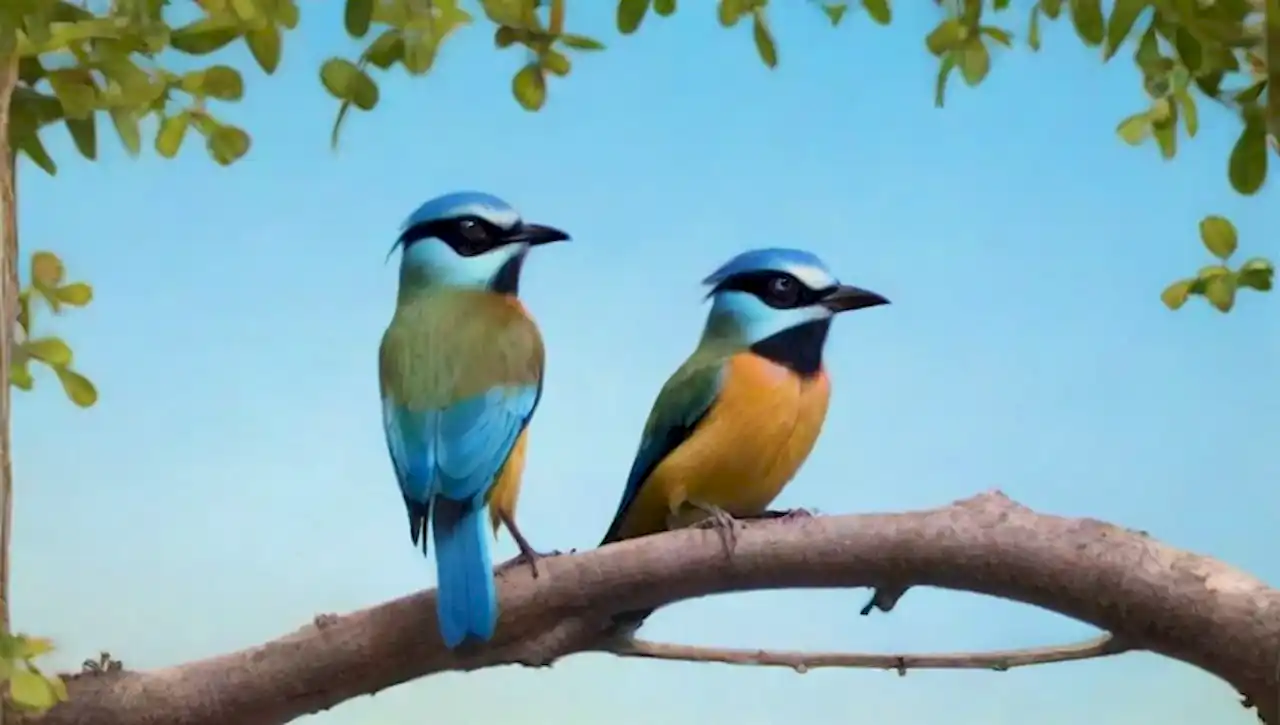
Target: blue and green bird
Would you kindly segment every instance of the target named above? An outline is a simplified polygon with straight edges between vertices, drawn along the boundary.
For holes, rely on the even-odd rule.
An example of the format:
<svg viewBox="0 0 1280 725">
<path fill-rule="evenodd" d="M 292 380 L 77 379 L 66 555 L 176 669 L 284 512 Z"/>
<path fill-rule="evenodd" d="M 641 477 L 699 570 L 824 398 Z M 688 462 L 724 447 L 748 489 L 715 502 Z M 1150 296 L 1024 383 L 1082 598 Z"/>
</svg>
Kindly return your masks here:
<svg viewBox="0 0 1280 725">
<path fill-rule="evenodd" d="M 646 422 L 618 509 L 601 545 L 668 530 L 706 519 L 719 526 L 730 544 L 733 519 L 762 516 L 812 451 L 824 422 L 829 403 L 830 381 L 823 365 L 823 351 L 834 315 L 889 303 L 882 295 L 840 282 L 820 258 L 803 250 L 771 248 L 747 251 L 730 260 L 704 280 L 713 301 L 699 345 L 663 386 Z M 636 612 L 619 618 L 637 625 L 649 612 Z"/>
<path fill-rule="evenodd" d="M 486 527 L 506 526 L 521 549 L 521 558 L 534 565 L 538 556 L 513 521 L 524 460 L 527 427 L 541 397 L 545 354 L 541 333 L 517 297 L 522 266 L 531 247 L 570 239 L 568 234 L 553 227 L 525 222 L 512 206 L 495 196 L 477 192 L 456 192 L 427 201 L 408 218 L 396 243 L 402 252 L 398 296 L 394 316 L 382 339 L 379 354 L 379 375 L 386 442 L 408 514 L 412 542 L 426 555 L 428 522 L 434 543 L 438 582 L 437 605 L 440 633 L 446 646 L 453 649 L 469 638 L 486 642 L 495 632 L 498 608 Z"/>
</svg>

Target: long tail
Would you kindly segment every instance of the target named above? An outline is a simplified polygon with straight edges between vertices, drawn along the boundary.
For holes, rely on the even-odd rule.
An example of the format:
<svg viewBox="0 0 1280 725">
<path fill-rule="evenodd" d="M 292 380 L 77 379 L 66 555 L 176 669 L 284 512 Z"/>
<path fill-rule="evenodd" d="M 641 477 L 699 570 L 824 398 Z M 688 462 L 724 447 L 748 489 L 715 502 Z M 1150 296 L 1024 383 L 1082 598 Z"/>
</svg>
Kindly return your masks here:
<svg viewBox="0 0 1280 725">
<path fill-rule="evenodd" d="M 432 525 L 438 581 L 437 604 L 439 625 L 443 641 L 448 648 L 454 649 L 469 636 L 485 642 L 494 635 L 498 611 L 497 600 L 490 555 L 486 538 L 487 526 L 486 506 L 472 502 L 459 502 L 437 497 L 433 505 Z"/>
</svg>

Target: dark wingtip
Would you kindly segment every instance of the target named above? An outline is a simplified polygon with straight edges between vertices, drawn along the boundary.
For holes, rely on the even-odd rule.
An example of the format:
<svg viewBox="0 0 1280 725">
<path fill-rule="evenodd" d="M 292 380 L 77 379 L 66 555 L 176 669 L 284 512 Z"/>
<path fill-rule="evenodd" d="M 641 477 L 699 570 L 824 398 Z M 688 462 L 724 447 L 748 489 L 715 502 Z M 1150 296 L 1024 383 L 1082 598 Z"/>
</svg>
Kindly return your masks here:
<svg viewBox="0 0 1280 725">
<path fill-rule="evenodd" d="M 430 512 L 430 505 L 404 498 L 404 502 L 406 506 L 409 521 L 411 541 L 414 545 L 419 547 L 425 557 L 428 549 L 428 540 L 426 534 L 427 524 Z"/>
</svg>

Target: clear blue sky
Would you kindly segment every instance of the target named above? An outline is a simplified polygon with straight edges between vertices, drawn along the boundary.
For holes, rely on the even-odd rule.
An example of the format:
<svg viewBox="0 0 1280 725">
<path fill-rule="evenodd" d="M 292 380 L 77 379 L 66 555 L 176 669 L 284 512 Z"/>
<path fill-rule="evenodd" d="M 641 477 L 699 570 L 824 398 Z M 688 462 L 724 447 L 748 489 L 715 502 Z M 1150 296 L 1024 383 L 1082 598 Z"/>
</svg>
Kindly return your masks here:
<svg viewBox="0 0 1280 725">
<path fill-rule="evenodd" d="M 1141 106 L 1140 89 L 1123 59 L 1105 68 L 1060 25 L 1046 29 L 1044 52 L 999 52 L 989 81 L 975 92 L 955 83 L 947 110 L 932 108 L 933 62 L 920 40 L 937 16 L 931 3 L 901 4 L 889 30 L 854 12 L 836 31 L 808 4 L 774 3 L 782 65 L 770 73 L 755 58 L 748 27 L 719 30 L 711 8 L 689 8 L 624 40 L 612 30 L 613 3 L 573 2 L 570 26 L 609 41 L 608 52 L 581 57 L 538 116 L 521 111 L 508 94 L 520 53 L 493 51 L 489 26 L 477 24 L 452 40 L 429 78 L 387 80 L 378 111 L 351 118 L 340 154 L 326 147 L 334 105 L 317 84 L 324 57 L 354 48 L 340 33 L 340 3 L 308 8 L 276 78 L 248 74 L 248 100 L 224 113 L 254 133 L 252 155 L 232 169 L 217 168 L 191 139 L 176 161 L 126 159 L 106 127 L 100 164 L 79 162 L 57 128 L 47 138 L 63 169 L 54 181 L 24 166 L 20 219 L 25 249 L 52 248 L 97 289 L 93 307 L 56 321 L 103 395 L 91 412 L 67 404 L 48 375 L 15 403 L 17 498 L 14 575 L 16 625 L 56 638 L 67 666 L 106 648 L 134 667 L 157 667 L 240 648 L 292 631 L 319 612 L 346 612 L 433 585 L 433 569 L 410 545 L 381 434 L 374 352 L 393 305 L 396 267 L 382 260 L 402 220 L 421 200 L 455 188 L 480 188 L 508 198 L 530 218 L 571 229 L 577 242 L 544 250 L 526 268 L 524 294 L 550 349 L 545 395 L 534 424 L 520 521 L 540 549 L 592 546 L 612 516 L 643 420 L 660 384 L 693 346 L 705 315 L 698 280 L 727 257 L 749 246 L 793 245 L 819 252 L 844 279 L 885 293 L 895 304 L 840 319 L 827 353 L 835 390 L 827 427 L 810 461 L 777 503 L 842 513 L 936 506 L 994 486 L 1043 511 L 1116 520 L 1277 582 L 1275 417 L 1280 411 L 1280 299 L 1247 293 L 1229 317 L 1196 303 L 1173 315 L 1157 301 L 1163 284 L 1208 262 L 1194 231 L 1202 214 L 1227 213 L 1240 225 L 1243 255 L 1280 253 L 1275 183 L 1255 200 L 1236 198 L 1223 173 L 1237 124 L 1215 108 L 1203 108 L 1201 133 L 1172 165 L 1114 138 L 1116 121 Z M 1195 670 L 1147 654 L 1006 673 L 787 672 L 576 657 L 548 671 L 512 668 L 431 678 L 348 703 L 305 722 L 321 725 L 452 723 L 767 724 L 868 721 L 923 724 L 1083 723 L 1255 723 L 1226 686 Z M 897 651 L 1035 646 L 1089 636 L 1090 628 L 1042 611 L 970 595 L 915 590 L 890 617 L 856 617 L 865 591 L 768 593 L 700 600 L 659 613 L 645 631 L 650 638 L 721 645 Z M 505 535 L 495 557 L 515 552 Z"/>
</svg>

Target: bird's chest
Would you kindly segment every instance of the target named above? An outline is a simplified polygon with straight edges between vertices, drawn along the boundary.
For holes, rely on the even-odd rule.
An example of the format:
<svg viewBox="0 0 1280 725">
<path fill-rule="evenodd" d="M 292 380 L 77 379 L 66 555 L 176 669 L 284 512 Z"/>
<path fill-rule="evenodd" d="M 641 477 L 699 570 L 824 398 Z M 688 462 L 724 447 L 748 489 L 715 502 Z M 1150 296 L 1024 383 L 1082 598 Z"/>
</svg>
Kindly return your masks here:
<svg viewBox="0 0 1280 725">
<path fill-rule="evenodd" d="M 688 498 L 717 505 L 738 516 L 755 515 L 765 510 L 797 472 L 814 447 L 826 415 L 830 391 L 829 380 L 823 371 L 808 377 L 802 377 L 782 366 L 752 355 L 742 355 L 731 360 L 718 401 L 705 422 L 707 435 L 700 442 L 705 448 L 700 452 L 701 470 L 689 478 Z"/>
</svg>

